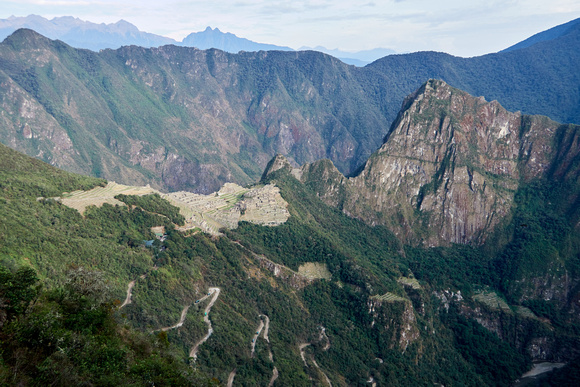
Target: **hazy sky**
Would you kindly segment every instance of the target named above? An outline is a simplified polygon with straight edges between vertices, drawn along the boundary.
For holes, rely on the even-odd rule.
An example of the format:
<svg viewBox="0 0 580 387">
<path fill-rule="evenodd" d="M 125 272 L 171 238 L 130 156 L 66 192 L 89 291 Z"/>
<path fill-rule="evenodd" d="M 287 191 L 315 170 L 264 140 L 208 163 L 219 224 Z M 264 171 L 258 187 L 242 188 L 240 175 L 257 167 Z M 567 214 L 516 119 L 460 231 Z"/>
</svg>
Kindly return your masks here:
<svg viewBox="0 0 580 387">
<path fill-rule="evenodd" d="M 140 30 L 170 37 L 180 41 L 189 33 L 200 31 L 209 26 L 255 41 L 299 48 L 303 46 L 324 46 L 330 49 L 338 48 L 348 51 L 356 51 L 378 47 L 391 48 L 398 52 L 409 52 L 427 50 L 443 51 L 455 55 L 467 57 L 499 51 L 536 33 L 580 17 L 580 0 L 574 0 L 316 0 L 312 1 L 250 0 L 214 1 L 200 0 L 24 0 L 8 1 L 0 0 L 0 19 L 35 14 L 51 19 L 56 16 L 71 16 L 97 23 L 111 23 L 123 19 L 137 26 Z"/>
</svg>

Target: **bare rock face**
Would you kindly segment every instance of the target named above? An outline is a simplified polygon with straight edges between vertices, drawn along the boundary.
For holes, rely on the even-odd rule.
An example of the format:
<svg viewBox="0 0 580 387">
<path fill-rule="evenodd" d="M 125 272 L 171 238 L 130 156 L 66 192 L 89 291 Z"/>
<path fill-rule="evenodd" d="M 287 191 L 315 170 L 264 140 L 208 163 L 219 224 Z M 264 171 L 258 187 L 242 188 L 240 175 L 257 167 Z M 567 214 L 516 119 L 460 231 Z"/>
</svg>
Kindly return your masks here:
<svg viewBox="0 0 580 387">
<path fill-rule="evenodd" d="M 568 131 L 578 132 L 576 127 L 562 126 L 542 116 L 526 116 L 506 111 L 497 101 L 488 102 L 451 87 L 442 81 L 431 80 L 406 99 L 402 109 L 379 150 L 371 156 L 362 170 L 356 177 L 345 179 L 327 160 L 302 167 L 302 181 L 312 186 L 327 203 L 341 208 L 345 213 L 362 219 L 371 224 L 386 224 L 404 241 L 430 246 L 458 243 L 481 244 L 500 221 L 510 214 L 514 200 L 514 194 L 521 182 L 541 177 L 549 171 L 556 152 L 553 142 L 556 134 Z"/>
</svg>

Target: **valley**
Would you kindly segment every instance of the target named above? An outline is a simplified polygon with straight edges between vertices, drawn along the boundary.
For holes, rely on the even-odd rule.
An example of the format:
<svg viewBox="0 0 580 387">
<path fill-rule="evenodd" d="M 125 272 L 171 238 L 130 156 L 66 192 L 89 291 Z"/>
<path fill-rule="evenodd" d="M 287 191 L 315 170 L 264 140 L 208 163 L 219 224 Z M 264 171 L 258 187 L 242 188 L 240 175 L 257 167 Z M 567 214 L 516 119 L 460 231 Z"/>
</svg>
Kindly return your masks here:
<svg viewBox="0 0 580 387">
<path fill-rule="evenodd" d="M 467 60 L 433 52 L 388 56 L 364 68 L 349 67 L 331 57 L 311 52 L 266 52 L 231 54 L 170 46 L 149 49 L 133 46 L 96 53 L 75 49 L 27 30 L 19 30 L 0 44 L 0 140 L 0 173 L 0 385 L 78 385 L 321 386 L 384 385 L 509 386 L 540 363 L 561 364 L 545 381 L 552 386 L 580 380 L 580 130 L 574 101 L 579 75 L 560 63 L 576 59 L 574 47 L 579 31 L 573 24 L 566 34 L 519 49 Z M 513 78 L 513 95 L 495 85 L 541 49 L 554 75 L 568 74 L 557 105 L 547 92 L 560 83 L 549 77 L 531 86 L 517 80 L 545 68 L 535 60 Z"/>
</svg>

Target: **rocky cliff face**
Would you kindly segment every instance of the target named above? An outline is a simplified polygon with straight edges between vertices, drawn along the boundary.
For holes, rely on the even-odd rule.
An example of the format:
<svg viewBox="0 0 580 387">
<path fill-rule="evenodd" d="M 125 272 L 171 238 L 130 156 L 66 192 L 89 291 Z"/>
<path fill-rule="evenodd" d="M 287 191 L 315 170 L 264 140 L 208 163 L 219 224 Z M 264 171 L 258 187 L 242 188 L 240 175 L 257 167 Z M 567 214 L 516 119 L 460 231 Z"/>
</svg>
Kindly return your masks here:
<svg viewBox="0 0 580 387">
<path fill-rule="evenodd" d="M 269 52 L 230 54 L 217 50 L 202 51 L 194 48 L 167 46 L 149 49 L 133 46 L 97 53 L 74 49 L 60 42 L 51 41 L 29 30 L 19 30 L 0 44 L 0 134 L 3 143 L 62 168 L 130 184 L 148 184 L 168 190 L 186 190 L 203 193 L 213 192 L 226 182 L 248 184 L 257 180 L 269 159 L 279 152 L 300 164 L 328 157 L 347 174 L 360 165 L 380 143 L 381 136 L 393 118 L 383 114 L 375 96 L 365 92 L 365 81 L 358 70 L 324 54 L 312 52 Z"/>
<path fill-rule="evenodd" d="M 559 137 L 577 138 L 578 127 L 561 125 L 541 116 L 527 116 L 506 111 L 497 101 L 488 102 L 451 87 L 442 81 L 431 80 L 406 99 L 402 109 L 379 150 L 372 155 L 358 176 L 346 179 L 327 160 L 304 166 L 302 170 L 303 181 L 312 186 L 327 203 L 342 208 L 344 212 L 373 224 L 387 224 L 403 240 L 430 246 L 452 243 L 483 243 L 497 224 L 508 217 L 514 203 L 514 194 L 521 183 L 542 177 L 554 169 L 553 161 L 558 151 L 554 145 Z M 578 148 L 567 142 L 565 160 L 577 158 Z"/>
<path fill-rule="evenodd" d="M 507 53 L 467 59 L 436 53 L 421 53 L 389 56 L 364 68 L 349 66 L 332 57 L 317 52 L 248 52 L 230 54 L 217 50 L 202 51 L 193 48 L 169 46 L 149 49 L 133 46 L 96 53 L 72 48 L 58 41 L 51 41 L 30 30 L 19 30 L 0 44 L 0 139 L 5 144 L 67 170 L 99 176 L 127 184 L 148 184 L 168 190 L 186 190 L 202 193 L 213 192 L 226 182 L 248 184 L 258 179 L 268 160 L 279 152 L 298 164 L 309 163 L 322 158 L 329 158 L 341 173 L 353 174 L 381 144 L 382 138 L 395 118 L 402 99 L 430 77 L 441 77 L 454 85 L 501 101 L 507 106 L 529 112 L 540 112 L 566 122 L 579 122 L 577 58 L 578 33 L 569 34 L 543 48 L 529 48 Z M 444 231 L 462 238 L 463 229 Z M 538 74 L 544 75 L 538 82 L 528 82 Z M 506 79 L 514 80 L 508 88 L 501 82 Z M 540 56 L 551 60 L 530 61 Z"/>
</svg>

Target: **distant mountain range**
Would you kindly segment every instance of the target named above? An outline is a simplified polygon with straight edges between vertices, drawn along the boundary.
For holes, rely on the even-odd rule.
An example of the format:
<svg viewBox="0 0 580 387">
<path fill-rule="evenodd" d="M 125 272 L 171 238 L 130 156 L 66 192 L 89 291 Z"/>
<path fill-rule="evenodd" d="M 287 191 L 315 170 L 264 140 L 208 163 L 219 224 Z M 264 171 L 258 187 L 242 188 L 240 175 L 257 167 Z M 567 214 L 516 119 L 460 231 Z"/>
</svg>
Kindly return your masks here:
<svg viewBox="0 0 580 387">
<path fill-rule="evenodd" d="M 30 30 L 20 29 L 0 44 L 0 140 L 5 144 L 65 169 L 133 184 L 147 184 L 165 190 L 188 190 L 203 193 L 213 192 L 226 182 L 251 183 L 259 177 L 268 160 L 277 153 L 285 154 L 293 163 L 302 164 L 328 157 L 343 174 L 354 175 L 380 145 L 400 109 L 402 100 L 428 79 L 442 79 L 448 84 L 490 101 L 497 100 L 507 109 L 528 114 L 540 114 L 562 123 L 580 123 L 580 23 L 576 23 L 560 36 L 525 48 L 473 58 L 461 58 L 442 53 L 428 52 L 387 56 L 361 68 L 347 65 L 334 57 L 315 51 L 270 51 L 230 53 L 214 49 L 206 50 L 170 45 L 154 48 L 131 46 L 98 52 L 75 49 L 59 41 L 52 41 Z"/>
<path fill-rule="evenodd" d="M 241 51 L 246 51 L 250 52 L 257 51 L 268 51 L 272 50 L 285 51 L 294 51 L 292 48 L 284 46 L 279 46 L 270 44 L 266 44 L 254 42 L 247 39 L 238 37 L 231 33 L 225 33 L 216 28 L 207 27 L 204 31 L 191 33 L 186 37 L 183 40 L 179 45 L 190 47 L 195 47 L 201 49 L 208 49 L 213 48 L 232 53 L 237 53 Z"/>
<path fill-rule="evenodd" d="M 30 15 L 26 17 L 11 17 L 7 19 L 0 19 L 0 39 L 4 39 L 19 28 L 29 28 L 51 39 L 60 40 L 73 47 L 89 49 L 95 51 L 107 48 L 117 48 L 127 45 L 135 45 L 145 47 L 155 47 L 163 45 L 176 43 L 174 39 L 140 31 L 132 24 L 123 20 L 109 24 L 98 24 L 67 16 L 54 18 L 50 20 L 37 15 Z"/>
<path fill-rule="evenodd" d="M 50 20 L 37 15 L 31 15 L 24 17 L 11 17 L 7 19 L 0 19 L 0 41 L 20 28 L 29 28 L 53 40 L 60 40 L 75 48 L 83 48 L 95 51 L 108 48 L 115 49 L 125 46 L 134 45 L 148 48 L 171 44 L 180 46 L 195 47 L 203 50 L 213 48 L 231 53 L 275 50 L 280 51 L 294 51 L 291 47 L 254 42 L 247 39 L 238 37 L 231 33 L 225 33 L 216 28 L 207 27 L 204 31 L 191 33 L 180 42 L 170 38 L 141 31 L 134 25 L 124 20 L 109 24 L 98 24 L 68 16 L 64 17 L 57 17 Z M 394 54 L 393 50 L 382 48 L 378 48 L 356 52 L 347 52 L 336 49 L 332 50 L 318 46 L 314 48 L 302 47 L 300 51 L 311 50 L 323 52 L 339 59 L 348 64 L 359 66 L 363 66 L 387 55 Z"/>
<path fill-rule="evenodd" d="M 545 31 L 536 34 L 520 42 L 499 52 L 507 52 L 529 47 L 537 43 L 548 41 L 558 38 L 567 34 L 577 27 L 580 22 L 580 17 L 564 24 L 556 26 Z"/>
</svg>

